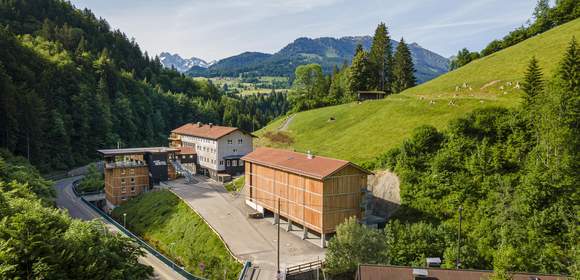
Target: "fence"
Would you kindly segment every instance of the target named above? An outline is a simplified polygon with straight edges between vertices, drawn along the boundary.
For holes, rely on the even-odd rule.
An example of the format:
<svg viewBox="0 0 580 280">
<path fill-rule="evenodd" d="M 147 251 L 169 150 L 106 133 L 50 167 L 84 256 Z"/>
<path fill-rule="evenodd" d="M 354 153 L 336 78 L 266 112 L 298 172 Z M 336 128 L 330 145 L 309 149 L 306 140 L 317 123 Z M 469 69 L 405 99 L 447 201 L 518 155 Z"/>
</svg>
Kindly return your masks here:
<svg viewBox="0 0 580 280">
<path fill-rule="evenodd" d="M 91 203 L 86 200 L 81 196 L 81 200 L 92 209 L 98 213 L 102 217 L 135 241 L 142 247 L 148 251 L 153 255 L 170 267 L 178 273 L 183 276 L 187 279 L 196 280 L 205 280 L 205 279 L 191 274 L 162 254 L 140 238 L 125 228 L 120 224 L 100 209 Z M 76 185 L 78 181 L 73 182 L 73 190 L 77 196 Z"/>
<path fill-rule="evenodd" d="M 324 264 L 325 263 L 321 260 L 316 260 L 318 261 L 314 261 L 293 266 L 286 268 L 286 277 L 302 273 L 316 269 L 322 268 Z"/>
</svg>

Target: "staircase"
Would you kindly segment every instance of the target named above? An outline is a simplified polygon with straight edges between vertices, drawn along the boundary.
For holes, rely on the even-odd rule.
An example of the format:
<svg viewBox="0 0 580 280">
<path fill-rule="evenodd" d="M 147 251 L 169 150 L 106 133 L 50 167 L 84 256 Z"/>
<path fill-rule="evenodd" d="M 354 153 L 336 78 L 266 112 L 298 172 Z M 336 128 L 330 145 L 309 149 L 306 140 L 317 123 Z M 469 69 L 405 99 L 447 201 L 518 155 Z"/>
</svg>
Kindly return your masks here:
<svg viewBox="0 0 580 280">
<path fill-rule="evenodd" d="M 194 181 L 194 175 L 191 171 L 186 168 L 184 168 L 180 162 L 176 160 L 171 160 L 171 162 L 175 168 L 177 172 L 185 177 L 188 183 L 190 183 Z"/>
</svg>

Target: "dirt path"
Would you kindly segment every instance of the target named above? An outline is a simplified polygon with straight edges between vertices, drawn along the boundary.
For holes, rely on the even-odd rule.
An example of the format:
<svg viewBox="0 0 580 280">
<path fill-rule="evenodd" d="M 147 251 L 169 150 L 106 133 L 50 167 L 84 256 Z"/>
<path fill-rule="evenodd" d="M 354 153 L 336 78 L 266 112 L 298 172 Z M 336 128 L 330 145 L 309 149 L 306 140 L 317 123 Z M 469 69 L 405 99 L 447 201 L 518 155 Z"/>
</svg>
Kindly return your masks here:
<svg viewBox="0 0 580 280">
<path fill-rule="evenodd" d="M 278 131 L 285 131 L 289 128 L 288 127 L 292 121 L 296 114 L 293 114 L 287 118 L 286 119 L 279 128 Z"/>
</svg>

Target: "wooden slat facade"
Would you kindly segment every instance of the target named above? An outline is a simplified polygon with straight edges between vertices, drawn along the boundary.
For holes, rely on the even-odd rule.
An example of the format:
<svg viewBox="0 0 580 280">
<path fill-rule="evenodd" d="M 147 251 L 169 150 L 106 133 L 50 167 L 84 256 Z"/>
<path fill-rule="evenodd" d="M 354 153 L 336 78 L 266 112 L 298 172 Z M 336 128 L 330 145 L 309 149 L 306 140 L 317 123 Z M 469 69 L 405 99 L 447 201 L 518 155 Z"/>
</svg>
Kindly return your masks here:
<svg viewBox="0 0 580 280">
<path fill-rule="evenodd" d="M 282 216 L 319 233 L 330 233 L 335 232 L 336 226 L 351 216 L 360 218 L 362 214 L 361 204 L 363 196 L 361 189 L 366 187 L 367 179 L 367 174 L 358 168 L 348 165 L 327 178 L 319 179 L 298 174 L 251 162 L 246 162 L 245 169 L 247 197 L 252 201 L 270 211 L 277 212 L 277 198 L 281 199 L 280 212 Z"/>
</svg>

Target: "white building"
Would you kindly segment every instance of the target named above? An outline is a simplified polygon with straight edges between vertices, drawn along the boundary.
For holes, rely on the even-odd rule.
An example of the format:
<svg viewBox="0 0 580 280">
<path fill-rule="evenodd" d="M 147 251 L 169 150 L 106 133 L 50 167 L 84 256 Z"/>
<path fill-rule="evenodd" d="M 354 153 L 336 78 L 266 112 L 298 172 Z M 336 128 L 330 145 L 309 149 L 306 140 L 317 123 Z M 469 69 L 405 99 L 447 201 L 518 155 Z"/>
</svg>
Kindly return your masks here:
<svg viewBox="0 0 580 280">
<path fill-rule="evenodd" d="M 173 130 L 170 137 L 170 146 L 175 148 L 184 147 L 191 147 L 195 156 L 195 173 L 202 174 L 208 176 L 218 181 L 225 181 L 232 175 L 242 174 L 244 172 L 243 161 L 239 159 L 253 150 L 253 135 L 240 129 L 233 127 L 218 126 L 210 123 L 206 125 L 198 122 L 199 123 L 189 123 Z"/>
</svg>

